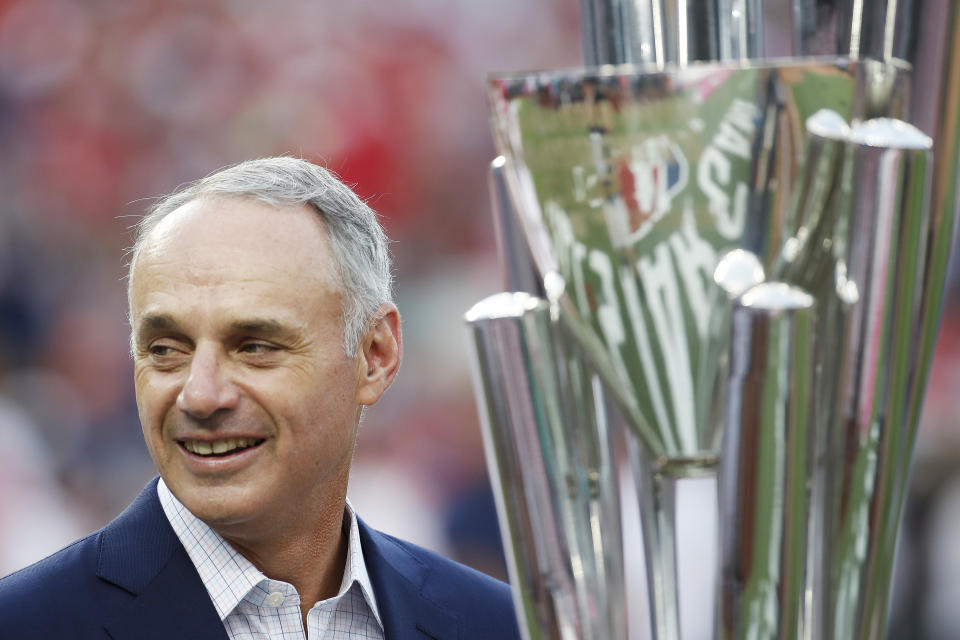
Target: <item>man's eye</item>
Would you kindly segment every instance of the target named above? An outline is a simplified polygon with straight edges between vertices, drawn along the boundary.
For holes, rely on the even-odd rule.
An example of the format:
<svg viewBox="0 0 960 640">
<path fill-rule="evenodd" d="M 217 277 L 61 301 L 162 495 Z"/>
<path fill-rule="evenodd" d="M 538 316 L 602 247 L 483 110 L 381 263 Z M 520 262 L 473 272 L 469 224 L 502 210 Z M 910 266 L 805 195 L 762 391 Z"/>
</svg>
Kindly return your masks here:
<svg viewBox="0 0 960 640">
<path fill-rule="evenodd" d="M 161 357 L 167 356 L 171 355 L 174 351 L 172 347 L 164 345 L 151 345 L 148 350 L 151 355 Z"/>
<path fill-rule="evenodd" d="M 257 354 L 271 352 L 277 350 L 274 346 L 266 343 L 256 342 L 248 342 L 250 343 L 245 343 L 240 346 L 239 351 L 246 353 Z"/>
</svg>

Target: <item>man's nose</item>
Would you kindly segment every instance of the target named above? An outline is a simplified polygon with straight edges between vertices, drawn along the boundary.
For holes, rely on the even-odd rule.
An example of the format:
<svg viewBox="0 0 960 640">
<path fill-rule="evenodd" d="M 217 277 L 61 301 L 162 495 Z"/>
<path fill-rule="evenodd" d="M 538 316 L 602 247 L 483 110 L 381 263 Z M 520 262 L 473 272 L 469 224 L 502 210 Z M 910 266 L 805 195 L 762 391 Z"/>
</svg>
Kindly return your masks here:
<svg viewBox="0 0 960 640">
<path fill-rule="evenodd" d="M 188 377 L 177 398 L 177 405 L 179 409 L 197 419 L 207 419 L 220 410 L 235 408 L 239 399 L 239 391 L 230 379 L 225 367 L 214 347 L 198 346 L 191 361 Z"/>
</svg>

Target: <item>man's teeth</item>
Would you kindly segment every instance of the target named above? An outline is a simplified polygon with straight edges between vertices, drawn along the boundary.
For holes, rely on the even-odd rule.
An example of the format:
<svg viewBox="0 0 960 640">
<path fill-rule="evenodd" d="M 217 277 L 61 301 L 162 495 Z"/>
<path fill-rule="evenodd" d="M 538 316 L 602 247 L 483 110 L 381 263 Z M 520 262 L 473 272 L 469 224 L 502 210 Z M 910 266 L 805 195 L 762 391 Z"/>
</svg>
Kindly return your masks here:
<svg viewBox="0 0 960 640">
<path fill-rule="evenodd" d="M 199 455 L 219 455 L 251 447 L 259 443 L 259 440 L 252 438 L 230 438 L 211 442 L 207 441 L 189 440 L 183 441 L 183 445 L 187 450 Z"/>
</svg>

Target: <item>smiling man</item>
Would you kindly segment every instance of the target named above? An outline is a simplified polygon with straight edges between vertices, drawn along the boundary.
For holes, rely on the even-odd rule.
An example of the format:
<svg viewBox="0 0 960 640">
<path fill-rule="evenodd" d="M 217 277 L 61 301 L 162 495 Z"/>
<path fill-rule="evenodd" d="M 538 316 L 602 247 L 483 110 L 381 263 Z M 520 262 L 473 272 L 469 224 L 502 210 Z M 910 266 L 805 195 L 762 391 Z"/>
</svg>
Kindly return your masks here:
<svg viewBox="0 0 960 640">
<path fill-rule="evenodd" d="M 385 393 L 399 369 L 402 347 L 400 317 L 390 295 L 391 272 L 386 239 L 374 213 L 352 191 L 316 165 L 289 157 L 249 161 L 207 177 L 160 201 L 139 224 L 130 263 L 129 308 L 136 394 L 144 440 L 160 474 L 125 512 L 103 529 L 33 566 L 0 580 L 0 636 L 16 638 L 377 638 L 515 638 L 517 630 L 508 587 L 467 568 L 366 527 L 346 501 L 348 478 L 361 412 Z"/>
</svg>

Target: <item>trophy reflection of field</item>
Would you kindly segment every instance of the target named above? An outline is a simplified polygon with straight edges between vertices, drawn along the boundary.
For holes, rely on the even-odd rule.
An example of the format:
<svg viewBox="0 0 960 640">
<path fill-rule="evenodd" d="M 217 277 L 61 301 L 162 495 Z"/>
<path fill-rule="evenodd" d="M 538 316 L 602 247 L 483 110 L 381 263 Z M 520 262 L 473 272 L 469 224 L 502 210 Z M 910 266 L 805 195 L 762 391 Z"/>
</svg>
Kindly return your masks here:
<svg viewBox="0 0 960 640">
<path fill-rule="evenodd" d="M 728 248 L 743 247 L 757 254 L 767 267 L 778 253 L 791 209 L 791 183 L 801 173 L 804 148 L 803 122 L 818 109 L 827 107 L 850 119 L 854 79 L 845 69 L 823 65 L 810 68 L 689 69 L 681 73 L 590 78 L 568 84 L 556 79 L 518 99 L 506 91 L 522 134 L 522 155 L 532 177 L 559 270 L 566 280 L 571 302 L 604 346 L 602 374 L 629 386 L 647 443 L 655 454 L 670 458 L 714 453 L 719 415 L 711 415 L 719 346 L 727 335 L 724 296 L 712 279 L 719 258 Z"/>
</svg>

